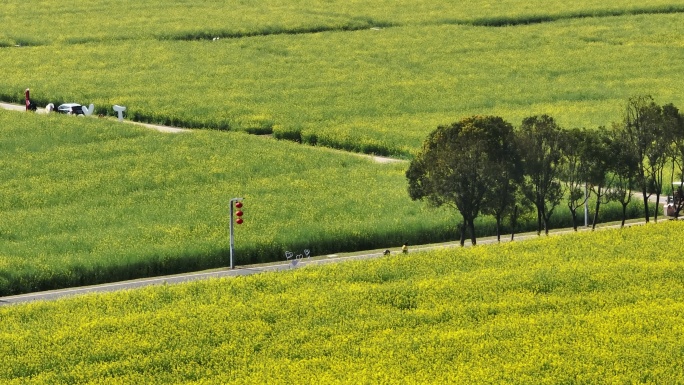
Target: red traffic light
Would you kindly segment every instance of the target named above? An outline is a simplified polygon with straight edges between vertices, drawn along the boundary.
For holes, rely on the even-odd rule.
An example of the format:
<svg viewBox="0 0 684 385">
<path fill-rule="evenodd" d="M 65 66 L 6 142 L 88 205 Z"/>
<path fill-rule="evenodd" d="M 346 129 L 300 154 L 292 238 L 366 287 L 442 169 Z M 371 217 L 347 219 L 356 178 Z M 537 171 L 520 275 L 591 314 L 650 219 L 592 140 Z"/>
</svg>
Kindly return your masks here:
<svg viewBox="0 0 684 385">
<path fill-rule="evenodd" d="M 241 218 L 243 215 L 243 211 L 239 210 L 239 209 L 243 207 L 243 203 L 236 198 L 236 199 L 232 200 L 231 204 L 238 209 L 234 214 L 237 218 L 234 223 L 240 224 L 244 223 L 242 218 Z M 231 206 L 231 218 L 233 214 L 233 209 Z"/>
</svg>

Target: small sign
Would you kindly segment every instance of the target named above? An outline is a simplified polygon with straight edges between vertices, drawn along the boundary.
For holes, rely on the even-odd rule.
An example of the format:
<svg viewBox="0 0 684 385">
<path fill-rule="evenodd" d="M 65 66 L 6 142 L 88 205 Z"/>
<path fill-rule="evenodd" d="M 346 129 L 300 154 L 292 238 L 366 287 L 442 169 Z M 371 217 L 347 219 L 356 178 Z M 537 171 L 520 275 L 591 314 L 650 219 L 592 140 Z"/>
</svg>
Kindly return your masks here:
<svg viewBox="0 0 684 385">
<path fill-rule="evenodd" d="M 296 254 L 294 252 L 290 251 L 285 251 L 285 254 L 286 260 L 290 261 L 290 262 L 293 267 L 297 266 L 300 260 L 307 258 L 311 258 L 311 253 L 310 249 L 305 249 L 302 253 Z"/>
<path fill-rule="evenodd" d="M 123 121 L 123 112 L 126 111 L 126 107 L 124 106 L 114 105 L 113 108 L 114 111 L 117 112 L 118 116 L 118 119 L 120 122 Z"/>
</svg>

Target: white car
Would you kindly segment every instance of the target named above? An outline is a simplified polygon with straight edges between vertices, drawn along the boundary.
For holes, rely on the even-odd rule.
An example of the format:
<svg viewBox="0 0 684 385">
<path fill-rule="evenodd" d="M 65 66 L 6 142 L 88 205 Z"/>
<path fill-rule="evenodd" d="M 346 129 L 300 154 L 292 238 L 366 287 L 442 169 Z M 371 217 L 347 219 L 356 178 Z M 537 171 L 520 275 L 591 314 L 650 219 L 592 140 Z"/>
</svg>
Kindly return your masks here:
<svg viewBox="0 0 684 385">
<path fill-rule="evenodd" d="M 75 115 L 85 115 L 84 108 L 82 105 L 75 103 L 67 103 L 59 105 L 55 111 L 59 113 Z"/>
</svg>

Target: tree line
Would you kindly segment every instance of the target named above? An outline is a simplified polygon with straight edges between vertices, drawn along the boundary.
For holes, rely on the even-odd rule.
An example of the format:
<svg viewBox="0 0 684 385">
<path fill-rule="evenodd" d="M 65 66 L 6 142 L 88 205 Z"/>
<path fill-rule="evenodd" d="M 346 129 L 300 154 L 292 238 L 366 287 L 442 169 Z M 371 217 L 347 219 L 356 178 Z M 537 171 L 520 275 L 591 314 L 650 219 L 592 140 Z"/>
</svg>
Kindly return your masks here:
<svg viewBox="0 0 684 385">
<path fill-rule="evenodd" d="M 597 221 L 601 204 L 618 201 L 622 206 L 622 227 L 625 223 L 627 208 L 633 197 L 633 192 L 640 192 L 643 198 L 645 222 L 649 222 L 650 214 L 648 200 L 654 194 L 659 202 L 666 182 L 679 182 L 674 192 L 673 208 L 677 217 L 684 204 L 682 185 L 684 181 L 684 116 L 673 104 L 659 105 L 648 94 L 629 98 L 623 111 L 621 121 L 594 129 L 578 128 L 564 129 L 548 114 L 526 117 L 518 128 L 498 116 L 473 116 L 438 128 L 429 134 L 417 156 L 412 160 L 406 173 L 409 195 L 414 200 L 425 200 L 436 206 L 448 205 L 459 211 L 463 219 L 460 229 L 460 244 L 464 245 L 467 231 L 470 235 L 472 244 L 476 244 L 474 221 L 478 215 L 492 215 L 496 221 L 496 233 L 499 240 L 502 221 L 508 219 L 514 234 L 520 214 L 536 209 L 538 235 L 549 230 L 549 220 L 558 206 L 565 202 L 572 216 L 573 227 L 577 231 L 577 211 L 586 204 L 590 196 L 595 196 L 593 227 Z M 653 219 L 657 221 L 658 210 L 654 210 Z"/>
</svg>

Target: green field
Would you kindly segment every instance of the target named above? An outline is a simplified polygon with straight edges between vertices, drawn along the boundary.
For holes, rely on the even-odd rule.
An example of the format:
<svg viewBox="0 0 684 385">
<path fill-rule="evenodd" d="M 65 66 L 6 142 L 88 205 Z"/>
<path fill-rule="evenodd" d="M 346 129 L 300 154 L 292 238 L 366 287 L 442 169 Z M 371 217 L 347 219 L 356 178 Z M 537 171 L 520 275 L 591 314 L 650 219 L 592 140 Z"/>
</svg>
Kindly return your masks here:
<svg viewBox="0 0 684 385">
<path fill-rule="evenodd" d="M 308 248 L 313 255 L 399 246 L 406 241 L 415 244 L 455 240 L 460 216 L 452 210 L 434 209 L 410 200 L 406 190 L 405 162 L 381 164 L 365 157 L 332 150 L 276 141 L 267 137 L 209 130 L 167 135 L 149 129 L 107 120 L 55 115 L 49 116 L 0 111 L 0 180 L 4 181 L 0 196 L 0 295 L 11 294 L 196 270 L 229 265 L 228 202 L 233 197 L 244 197 L 245 224 L 236 227 L 236 265 L 285 260 L 285 251 L 299 252 Z M 478 236 L 494 235 L 494 220 L 482 216 L 477 222 Z M 551 228 L 570 226 L 567 209 L 559 208 Z M 606 206 L 600 221 L 618 220 L 619 211 Z M 521 229 L 533 230 L 534 217 L 523 217 Z M 638 217 L 641 212 L 635 199 L 629 216 Z"/>
<path fill-rule="evenodd" d="M 514 243 L 396 256 L 231 279 L 207 281 L 0 308 L 0 381 L 6 384 L 91 383 L 129 384 L 176 383 L 202 384 L 251 383 L 401 383 L 612 384 L 617 383 L 678 384 L 684 376 L 684 329 L 682 321 L 684 294 L 684 248 L 680 239 L 684 226 L 680 221 Z"/>
<path fill-rule="evenodd" d="M 52 2 L 28 3 L 11 0 L 0 9 L 0 99 L 21 102 L 26 86 L 39 103 L 71 101 L 96 104 L 98 112 L 111 114 L 111 104 L 128 105 L 128 118 L 184 126 L 261 133 L 355 151 L 410 157 L 434 127 L 474 114 L 497 114 L 516 125 L 526 116 L 548 112 L 566 127 L 607 125 L 619 119 L 627 96 L 650 92 L 659 103 L 681 103 L 684 37 L 681 4 L 659 1 L 644 7 L 635 1 L 612 2 L 608 5 L 591 2 L 463 2 L 455 7 L 436 2 L 399 2 L 364 5 L 342 2 L 308 4 L 284 2 L 226 4 L 167 2 L 159 13 L 159 2 L 128 2 L 128 13 L 109 12 L 113 3 L 101 1 L 78 4 L 65 11 Z M 227 201 L 234 196 L 246 197 L 247 222 L 237 233 L 238 264 L 283 259 L 285 250 L 311 249 L 317 254 L 439 241 L 454 239 L 459 218 L 454 212 L 430 209 L 407 198 L 405 164 L 381 165 L 352 155 L 232 132 L 205 130 L 177 136 L 159 134 L 102 120 L 78 120 L 0 112 L 0 295 L 227 265 Z M 483 217 L 478 224 L 478 236 L 493 234 L 493 221 Z M 567 215 L 559 208 L 552 227 L 569 226 Z"/>
<path fill-rule="evenodd" d="M 537 22 L 568 18 L 630 14 L 682 12 L 684 7 L 680 2 L 669 0 L 651 0 L 647 5 L 637 0 L 616 0 L 609 3 L 592 0 L 583 0 L 571 2 L 556 0 L 454 1 L 447 3 L 442 1 L 384 0 L 366 3 L 335 0 L 314 2 L 298 0 L 271 0 L 263 1 L 247 0 L 218 3 L 210 0 L 176 0 L 163 3 L 153 0 L 113 2 L 105 0 L 96 0 L 85 3 L 74 3 L 67 6 L 47 0 L 24 2 L 17 0 L 6 0 L 0 12 L 1 25 L 0 40 L 4 46 L 23 45 L 73 44 L 88 42 L 154 38 L 159 39 L 179 39 L 224 36 L 235 37 L 284 33 L 290 34 L 316 31 L 365 29 L 375 26 L 410 26 L 432 24 L 494 25 Z"/>
<path fill-rule="evenodd" d="M 166 135 L 144 128 L 106 120 L 34 115 L 0 111 L 0 178 L 3 182 L 0 209 L 0 293 L 4 294 L 228 265 L 228 201 L 235 197 L 245 197 L 245 223 L 236 229 L 236 255 L 238 264 L 285 259 L 284 252 L 308 249 L 317 254 L 366 248 L 399 246 L 405 240 L 442 240 L 452 235 L 457 220 L 452 211 L 428 210 L 423 204 L 410 201 L 405 190 L 404 164 L 380 164 L 359 156 L 248 135 L 210 131 Z"/>
<path fill-rule="evenodd" d="M 4 76 L 0 81 L 0 99 L 19 101 L 28 86 L 39 103 L 74 101 L 95 104 L 98 112 L 112 114 L 111 104 L 127 105 L 132 119 L 191 127 L 208 127 L 274 134 L 279 137 L 355 151 L 410 157 L 433 128 L 473 114 L 494 114 L 516 124 L 528 115 L 548 113 L 566 127 L 608 125 L 619 119 L 626 99 L 635 94 L 652 94 L 658 102 L 682 105 L 684 37 L 683 5 L 673 2 L 652 2 L 644 8 L 636 1 L 611 2 L 610 6 L 592 2 L 464 2 L 447 7 L 443 3 L 403 2 L 362 6 L 355 3 L 269 3 L 215 6 L 205 3 L 174 2 L 158 13 L 156 2 L 136 2 L 124 17 L 102 12 L 105 2 L 88 3 L 65 15 L 55 27 L 51 22 L 55 5 L 48 5 L 35 17 L 9 17 L 4 40 L 9 41 L 0 58 Z M 497 27 L 473 26 L 477 20 L 488 18 L 492 21 L 507 17 L 509 23 L 550 19 L 554 22 Z M 37 40 L 36 46 L 14 47 L 18 30 Z M 237 36 L 231 39 L 186 41 L 183 37 L 192 35 Z M 30 13 L 25 4 L 13 1 L 15 7 L 3 8 L 5 15 Z M 86 19 L 91 28 L 76 28 L 71 18 Z M 345 31 L 344 25 L 358 23 L 364 28 Z M 372 30 L 374 22 L 363 23 L 365 19 L 379 20 L 380 30 Z M 622 13 L 626 15 L 606 17 L 577 17 Z M 309 29 L 322 33 L 295 33 Z M 651 13 L 632 14 L 638 9 Z M 147 18 L 159 23 L 141 22 Z"/>
</svg>

